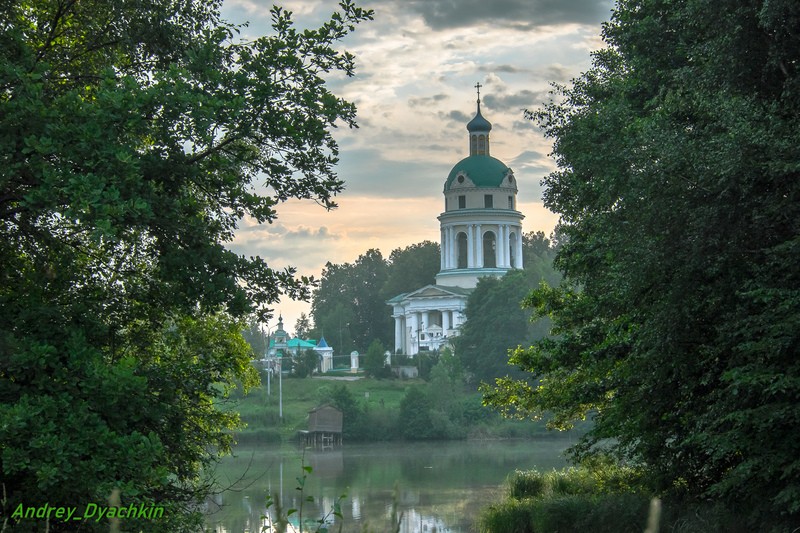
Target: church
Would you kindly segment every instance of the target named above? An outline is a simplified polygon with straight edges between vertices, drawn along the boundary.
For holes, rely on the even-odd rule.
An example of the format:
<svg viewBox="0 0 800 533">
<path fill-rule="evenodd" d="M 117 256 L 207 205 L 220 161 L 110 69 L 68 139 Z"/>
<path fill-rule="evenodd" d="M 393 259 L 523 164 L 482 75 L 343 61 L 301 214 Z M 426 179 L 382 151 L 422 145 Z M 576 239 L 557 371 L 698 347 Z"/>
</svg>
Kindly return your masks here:
<svg viewBox="0 0 800 533">
<path fill-rule="evenodd" d="M 501 277 L 509 270 L 522 268 L 522 215 L 517 209 L 517 182 L 512 170 L 499 160 L 491 156 L 489 135 L 493 125 L 480 114 L 480 84 L 476 84 L 478 94 L 476 115 L 467 125 L 470 154 L 454 166 L 445 180 L 443 192 L 445 202 L 444 211 L 439 215 L 441 262 L 435 283 L 394 297 L 386 302 L 391 306 L 395 325 L 395 353 L 413 356 L 421 352 L 438 350 L 445 347 L 453 337 L 458 335 L 460 325 L 465 321 L 464 311 L 468 297 L 480 278 L 487 276 Z"/>
</svg>

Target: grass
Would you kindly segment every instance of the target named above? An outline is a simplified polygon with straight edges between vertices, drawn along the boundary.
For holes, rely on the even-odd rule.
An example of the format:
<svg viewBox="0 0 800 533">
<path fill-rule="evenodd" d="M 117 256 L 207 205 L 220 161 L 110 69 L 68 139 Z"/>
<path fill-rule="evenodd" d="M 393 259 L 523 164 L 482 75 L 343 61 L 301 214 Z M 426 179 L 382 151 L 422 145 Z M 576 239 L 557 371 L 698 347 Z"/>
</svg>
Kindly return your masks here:
<svg viewBox="0 0 800 533">
<path fill-rule="evenodd" d="M 319 378 L 284 378 L 282 382 L 283 396 L 283 421 L 279 416 L 279 382 L 273 379 L 270 385 L 271 395 L 267 394 L 267 378 L 262 376 L 262 384 L 244 396 L 235 391 L 227 407 L 239 412 L 247 427 L 235 433 L 237 442 L 242 444 L 286 442 L 294 438 L 298 431 L 307 429 L 307 411 L 329 400 L 334 387 L 344 385 L 353 397 L 366 412 L 373 428 L 369 435 L 375 440 L 395 439 L 399 437 L 396 428 L 399 424 L 400 405 L 408 390 L 415 387 L 428 388 L 430 384 L 420 379 L 376 379 L 366 378 L 350 381 Z M 472 439 L 520 438 L 540 437 L 548 433 L 543 423 L 502 419 L 497 413 L 481 405 L 481 394 L 475 391 L 464 395 L 460 401 L 465 413 L 459 419 L 468 421 L 468 427 L 460 428 L 459 435 Z"/>
<path fill-rule="evenodd" d="M 535 471 L 516 472 L 508 479 L 508 497 L 504 502 L 491 506 L 483 512 L 479 520 L 480 532 L 527 533 L 570 531 L 590 531 L 598 533 L 617 533 L 634 532 L 641 533 L 646 526 L 650 497 L 636 490 L 639 484 L 639 473 L 632 469 L 606 465 L 592 470 L 585 468 L 573 468 L 543 473 Z"/>
<path fill-rule="evenodd" d="M 262 379 L 262 385 L 250 391 L 246 396 L 236 393 L 232 396 L 229 407 L 239 412 L 247 426 L 237 433 L 237 441 L 241 443 L 250 442 L 275 442 L 279 440 L 287 441 L 294 437 L 298 430 L 306 430 L 308 411 L 329 400 L 331 391 L 334 386 L 343 384 L 358 402 L 368 410 L 383 410 L 387 412 L 399 412 L 400 403 L 409 387 L 426 386 L 423 380 L 387 380 L 361 379 L 353 381 L 335 380 L 320 378 L 286 378 L 282 379 L 283 407 L 283 421 L 279 415 L 279 382 L 273 379 L 270 386 L 271 394 L 267 395 L 267 385 L 266 378 Z"/>
<path fill-rule="evenodd" d="M 660 531 L 674 533 L 748 533 L 754 531 L 790 533 L 776 517 L 764 517 L 757 525 L 744 519 L 737 510 L 731 510 L 720 503 L 710 502 L 685 502 L 667 499 L 663 502 L 653 498 L 646 489 L 643 474 L 635 469 L 600 462 L 595 464 L 549 472 L 519 471 L 511 475 L 507 482 L 507 496 L 504 501 L 491 505 L 482 512 L 478 524 L 480 533 L 549 533 L 583 531 L 595 533 L 635 533 Z"/>
</svg>

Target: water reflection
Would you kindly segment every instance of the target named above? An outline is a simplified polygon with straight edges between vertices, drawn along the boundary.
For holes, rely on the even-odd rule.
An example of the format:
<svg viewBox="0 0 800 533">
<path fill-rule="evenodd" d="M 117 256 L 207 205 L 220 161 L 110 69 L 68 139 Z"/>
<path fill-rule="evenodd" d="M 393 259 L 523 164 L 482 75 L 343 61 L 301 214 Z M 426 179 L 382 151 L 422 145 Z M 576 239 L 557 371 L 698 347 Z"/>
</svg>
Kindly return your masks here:
<svg viewBox="0 0 800 533">
<path fill-rule="evenodd" d="M 315 520 L 325 516 L 338 528 L 340 519 L 330 513 L 337 501 L 341 506 L 343 532 L 368 530 L 378 532 L 391 530 L 392 517 L 402 517 L 400 531 L 404 533 L 467 533 L 481 508 L 501 497 L 502 485 L 507 475 L 517 469 L 537 468 L 547 470 L 565 465 L 562 452 L 571 442 L 560 437 L 531 441 L 466 442 L 353 445 L 325 451 L 239 447 L 235 457 L 222 462 L 216 473 L 219 485 L 230 488 L 208 502 L 208 528 L 219 533 L 259 532 L 275 518 L 276 507 L 266 508 L 267 497 L 270 493 L 283 510 L 302 508 L 303 518 Z M 312 469 L 303 482 L 301 461 Z M 292 515 L 292 523 L 297 526 L 301 517 L 297 513 Z M 304 483 L 302 493 L 296 489 Z"/>
</svg>

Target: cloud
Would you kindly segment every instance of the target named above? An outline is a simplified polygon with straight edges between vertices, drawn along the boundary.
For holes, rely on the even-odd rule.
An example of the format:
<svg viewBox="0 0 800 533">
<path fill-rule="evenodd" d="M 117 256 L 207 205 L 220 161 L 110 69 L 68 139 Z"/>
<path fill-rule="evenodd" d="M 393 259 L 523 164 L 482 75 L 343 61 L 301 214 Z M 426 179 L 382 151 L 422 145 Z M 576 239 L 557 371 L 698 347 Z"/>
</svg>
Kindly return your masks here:
<svg viewBox="0 0 800 533">
<path fill-rule="evenodd" d="M 568 81 L 574 77 L 577 74 L 565 66 L 558 64 L 549 65 L 541 71 L 541 76 L 549 81 L 560 82 Z"/>
<path fill-rule="evenodd" d="M 495 94 L 488 94 L 483 97 L 483 101 L 488 108 L 502 111 L 519 110 L 531 108 L 540 104 L 547 99 L 547 91 L 533 91 L 524 89 L 517 92 L 508 94 L 499 93 Z"/>
<path fill-rule="evenodd" d="M 537 151 L 527 150 L 514 157 L 508 165 L 514 170 L 515 174 L 518 178 L 520 191 L 518 192 L 525 202 L 532 200 L 540 203 L 542 199 L 543 188 L 540 181 L 555 168 L 553 161 L 548 157 Z"/>
<path fill-rule="evenodd" d="M 464 112 L 459 110 L 452 110 L 443 116 L 449 119 L 458 122 L 466 124 L 471 120 L 472 116 L 471 116 Z"/>
<path fill-rule="evenodd" d="M 413 0 L 402 3 L 422 16 L 427 26 L 435 30 L 482 25 L 499 25 L 504 27 L 531 28 L 569 23 L 596 24 L 608 18 L 611 3 L 607 0 L 496 0 L 491 2 L 484 0 Z"/>
<path fill-rule="evenodd" d="M 521 109 L 535 109 L 548 100 L 549 82 L 566 83 L 590 65 L 589 51 L 601 47 L 599 22 L 607 18 L 613 0 L 358 0 L 360 6 L 375 10 L 375 19 L 360 26 L 335 46 L 356 55 L 356 75 L 324 74 L 331 91 L 358 106 L 358 129 L 338 128 L 333 133 L 341 149 L 336 172 L 345 182 L 345 191 L 336 198 L 339 208 L 329 212 L 310 201 L 291 200 L 279 206 L 276 223 L 259 225 L 244 220 L 229 248 L 245 255 L 261 255 L 274 267 L 297 266 L 299 274 L 319 276 L 326 261 L 337 263 L 351 262 L 367 249 L 378 248 L 387 256 L 393 249 L 427 240 L 439 241 L 438 216 L 443 208 L 442 186 L 452 166 L 469 153 L 466 125 L 475 114 L 475 83 L 480 80 L 483 114 L 493 125 L 491 154 L 513 168 L 519 181 L 518 206 L 525 216 L 524 231 L 551 231 L 558 217 L 542 206 L 540 180 L 556 167 L 547 155 L 553 148 L 533 121 L 525 120 Z M 268 4 L 259 0 L 223 0 L 223 17 L 236 23 L 251 21 L 245 35 L 250 38 L 271 32 Z M 317 27 L 335 9 L 329 0 L 290 0 L 280 3 L 295 12 L 298 28 Z M 308 313 L 307 304 L 283 303 L 277 308 L 291 325 L 301 309 Z"/>
<path fill-rule="evenodd" d="M 520 68 L 509 64 L 503 64 L 499 65 L 482 65 L 478 67 L 478 70 L 482 72 L 488 72 L 492 73 L 496 72 L 513 73 L 522 73 L 529 72 L 529 69 Z"/>
<path fill-rule="evenodd" d="M 409 106 L 413 108 L 423 106 L 429 106 L 434 105 L 439 102 L 445 100 L 449 98 L 449 96 L 445 94 L 438 94 L 428 97 L 413 97 L 408 99 Z"/>
<path fill-rule="evenodd" d="M 425 146 L 425 158 L 410 156 L 404 157 L 394 153 L 390 156 L 385 152 L 374 148 L 346 150 L 341 153 L 341 159 L 337 169 L 338 174 L 345 182 L 345 191 L 339 198 L 344 199 L 353 196 L 366 196 L 382 199 L 434 198 L 440 194 L 445 180 L 450 169 L 455 162 L 453 146 L 431 143 Z M 443 162 L 432 161 L 430 155 L 438 152 Z"/>
</svg>

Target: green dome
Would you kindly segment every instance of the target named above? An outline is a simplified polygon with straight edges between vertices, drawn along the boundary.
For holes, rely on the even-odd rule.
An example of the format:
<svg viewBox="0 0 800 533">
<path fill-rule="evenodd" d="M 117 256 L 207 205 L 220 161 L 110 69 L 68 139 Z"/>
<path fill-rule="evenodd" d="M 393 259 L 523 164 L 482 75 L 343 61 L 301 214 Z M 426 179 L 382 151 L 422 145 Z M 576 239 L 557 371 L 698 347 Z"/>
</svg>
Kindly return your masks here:
<svg viewBox="0 0 800 533">
<path fill-rule="evenodd" d="M 493 188 L 502 186 L 505 178 L 510 169 L 504 163 L 493 157 L 486 155 L 472 155 L 463 159 L 456 164 L 450 172 L 444 187 L 445 192 L 449 190 L 456 179 L 459 173 L 464 172 L 477 187 L 486 188 Z"/>
</svg>

